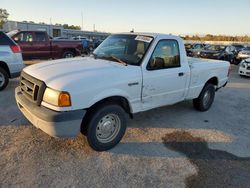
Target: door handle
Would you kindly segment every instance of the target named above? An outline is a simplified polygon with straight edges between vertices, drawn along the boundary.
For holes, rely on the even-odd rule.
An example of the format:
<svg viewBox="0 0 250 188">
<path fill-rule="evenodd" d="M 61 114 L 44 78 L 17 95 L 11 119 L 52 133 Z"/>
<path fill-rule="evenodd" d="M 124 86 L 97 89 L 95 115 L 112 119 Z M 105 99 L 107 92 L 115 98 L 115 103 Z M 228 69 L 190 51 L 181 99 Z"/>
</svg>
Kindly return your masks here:
<svg viewBox="0 0 250 188">
<path fill-rule="evenodd" d="M 178 74 L 179 77 L 184 76 L 184 73 L 182 72 Z"/>
</svg>

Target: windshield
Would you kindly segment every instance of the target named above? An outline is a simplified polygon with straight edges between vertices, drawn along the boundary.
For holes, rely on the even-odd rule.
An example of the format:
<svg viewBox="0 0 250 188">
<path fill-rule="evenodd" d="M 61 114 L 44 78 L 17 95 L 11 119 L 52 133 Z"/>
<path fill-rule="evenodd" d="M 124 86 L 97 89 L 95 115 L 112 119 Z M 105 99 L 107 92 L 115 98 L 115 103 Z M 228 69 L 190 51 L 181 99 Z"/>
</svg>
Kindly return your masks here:
<svg viewBox="0 0 250 188">
<path fill-rule="evenodd" d="M 121 60 L 118 62 L 123 62 L 127 64 L 139 66 L 149 46 L 153 39 L 152 37 L 137 35 L 129 35 L 124 34 L 120 35 L 112 35 L 102 42 L 98 48 L 94 51 L 94 56 L 97 58 L 110 58 L 110 60 L 116 61 Z"/>
<path fill-rule="evenodd" d="M 226 47 L 225 46 L 217 45 L 213 45 L 209 46 L 205 49 L 207 50 L 216 51 L 220 51 L 225 49 Z"/>
</svg>

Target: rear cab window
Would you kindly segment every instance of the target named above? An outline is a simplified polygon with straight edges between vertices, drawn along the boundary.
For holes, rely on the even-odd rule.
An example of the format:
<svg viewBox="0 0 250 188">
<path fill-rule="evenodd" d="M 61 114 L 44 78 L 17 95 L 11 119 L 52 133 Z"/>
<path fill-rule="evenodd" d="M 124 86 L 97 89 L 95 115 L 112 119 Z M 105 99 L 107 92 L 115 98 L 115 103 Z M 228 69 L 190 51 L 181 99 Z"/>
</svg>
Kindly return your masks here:
<svg viewBox="0 0 250 188">
<path fill-rule="evenodd" d="M 34 41 L 37 42 L 45 42 L 47 38 L 46 34 L 44 33 L 46 32 L 36 32 L 34 33 L 35 35 Z"/>
</svg>

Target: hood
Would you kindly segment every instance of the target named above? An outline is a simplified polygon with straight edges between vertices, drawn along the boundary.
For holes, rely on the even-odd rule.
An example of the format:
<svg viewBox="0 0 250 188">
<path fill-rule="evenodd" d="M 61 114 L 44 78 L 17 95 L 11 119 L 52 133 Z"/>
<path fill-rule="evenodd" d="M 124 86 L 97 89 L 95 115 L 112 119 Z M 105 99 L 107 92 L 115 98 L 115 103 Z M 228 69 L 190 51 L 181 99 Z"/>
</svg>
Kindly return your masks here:
<svg viewBox="0 0 250 188">
<path fill-rule="evenodd" d="M 80 84 L 85 86 L 95 82 L 105 82 L 119 78 L 126 76 L 133 77 L 133 73 L 138 75 L 138 71 L 140 71 L 140 67 L 130 65 L 126 66 L 112 61 L 103 60 L 99 59 L 95 59 L 91 57 L 80 57 L 82 58 L 63 59 L 41 63 L 29 66 L 24 69 L 24 72 L 42 81 L 44 81 L 47 86 L 59 90 L 63 90 L 67 91 L 69 89 L 73 87 L 79 87 Z M 130 75 L 125 73 L 130 70 Z"/>
<path fill-rule="evenodd" d="M 247 63 L 250 63 L 250 58 L 243 60 L 244 61 Z"/>
</svg>

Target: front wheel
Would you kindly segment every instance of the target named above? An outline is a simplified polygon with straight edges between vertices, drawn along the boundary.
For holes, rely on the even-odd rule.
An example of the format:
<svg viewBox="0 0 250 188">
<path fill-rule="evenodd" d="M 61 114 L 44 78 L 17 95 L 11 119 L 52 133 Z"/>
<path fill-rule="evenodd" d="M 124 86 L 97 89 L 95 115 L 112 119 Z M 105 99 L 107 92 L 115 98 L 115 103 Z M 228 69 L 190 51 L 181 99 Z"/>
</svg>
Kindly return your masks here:
<svg viewBox="0 0 250 188">
<path fill-rule="evenodd" d="M 119 106 L 114 104 L 107 104 L 101 106 L 93 113 L 87 126 L 87 139 L 89 144 L 94 150 L 99 151 L 103 151 L 108 150 L 112 148 L 119 143 L 125 133 L 126 129 L 126 114 L 122 107 Z"/>
<path fill-rule="evenodd" d="M 65 51 L 63 54 L 63 58 L 71 58 L 75 57 L 75 53 L 71 51 Z"/>
<path fill-rule="evenodd" d="M 196 109 L 203 112 L 209 110 L 209 109 L 211 106 L 214 100 L 215 94 L 215 86 L 212 84 L 206 84 L 202 91 L 201 92 L 198 98 L 193 100 L 193 104 Z"/>
</svg>

